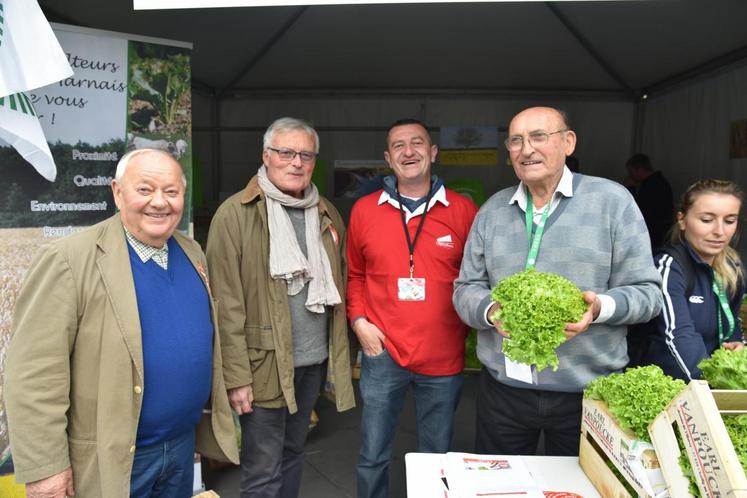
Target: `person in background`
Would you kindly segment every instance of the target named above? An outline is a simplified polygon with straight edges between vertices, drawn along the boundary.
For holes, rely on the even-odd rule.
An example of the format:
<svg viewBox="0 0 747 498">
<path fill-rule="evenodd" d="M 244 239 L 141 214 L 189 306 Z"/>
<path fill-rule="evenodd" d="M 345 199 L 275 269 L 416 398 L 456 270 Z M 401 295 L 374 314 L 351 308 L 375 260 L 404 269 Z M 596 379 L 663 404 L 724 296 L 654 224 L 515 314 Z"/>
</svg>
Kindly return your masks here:
<svg viewBox="0 0 747 498">
<path fill-rule="evenodd" d="M 245 188 L 225 201 L 216 212 L 209 229 L 207 255 L 213 277 L 213 289 L 219 302 L 220 332 L 224 347 L 224 372 L 229 399 L 241 423 L 241 497 L 292 498 L 299 495 L 304 459 L 304 446 L 309 427 L 311 413 L 328 373 L 334 385 L 337 410 L 342 411 L 354 407 L 347 323 L 345 316 L 345 230 L 342 219 L 333 205 L 320 194 L 311 180 L 319 147 L 317 131 L 303 120 L 286 117 L 274 120 L 263 136 L 262 164 Z"/>
<path fill-rule="evenodd" d="M 654 171 L 649 158 L 646 154 L 638 153 L 629 158 L 626 164 L 628 175 L 625 182 L 641 211 L 649 233 L 652 251 L 658 249 L 665 241 L 666 235 L 673 221 L 674 205 L 672 190 L 670 184 L 660 171 Z"/>
<path fill-rule="evenodd" d="M 186 181 L 179 164 L 167 151 L 142 149 L 125 154 L 118 163 L 111 190 L 120 213 L 83 231 L 55 241 L 40 250 L 29 269 L 14 310 L 12 334 L 5 373 L 5 398 L 16 479 L 26 483 L 27 498 L 100 497 L 150 497 L 179 498 L 192 496 L 196 425 L 198 451 L 211 458 L 239 463 L 235 434 L 222 374 L 221 354 L 204 255 L 196 242 L 176 232 L 183 210 Z"/>
<path fill-rule="evenodd" d="M 739 315 L 739 308 L 745 292 L 744 278 L 739 255 L 732 245 L 736 238 L 740 210 L 744 196 L 737 184 L 729 181 L 708 179 L 695 182 L 683 195 L 672 230 L 671 244 L 682 246 L 689 261 L 689 270 L 668 252 L 659 252 L 654 258 L 656 267 L 662 277 L 663 305 L 661 314 L 655 319 L 656 332 L 653 336 L 643 364 L 658 364 L 668 375 L 688 381 L 703 376 L 697 364 L 721 347 L 734 350 L 743 349 L 743 338 Z M 694 274 L 692 291 L 688 293 L 688 271 Z"/>
<path fill-rule="evenodd" d="M 383 188 L 358 200 L 352 210 L 349 226 L 348 317 L 363 349 L 360 386 L 363 408 L 361 428 L 362 442 L 357 468 L 357 493 L 359 498 L 385 498 L 388 494 L 388 469 L 395 429 L 408 389 L 412 387 L 416 405 L 417 451 L 435 453 L 448 452 L 453 429 L 453 417 L 462 389 L 466 328 L 457 315 L 451 302 L 453 280 L 457 276 L 465 242 L 477 209 L 471 200 L 444 187 L 442 180 L 430 172 L 438 151 L 424 123 L 414 119 L 403 119 L 391 124 L 387 134 L 387 147 L 384 156 L 394 174 L 385 178 Z"/>
<path fill-rule="evenodd" d="M 535 454 L 541 432 L 545 437 L 545 452 L 549 455 L 578 455 L 583 389 L 593 378 L 621 370 L 628 362 L 625 338 L 627 324 L 651 320 L 660 310 L 660 277 L 650 263 L 651 254 L 645 223 L 630 193 L 618 183 L 596 177 L 572 173 L 565 165 L 565 159 L 575 149 L 576 137 L 565 113 L 551 107 L 533 107 L 520 112 L 511 121 L 506 145 L 519 185 L 497 192 L 480 209 L 469 235 L 459 275 L 454 284 L 454 306 L 463 320 L 478 331 L 477 354 L 484 367 L 481 372 L 477 398 L 476 452 L 480 453 L 530 455 Z M 561 274 L 572 281 L 582 290 L 588 309 L 580 321 L 566 326 L 567 341 L 556 349 L 560 364 L 556 372 L 549 368 L 539 372 L 533 367 L 512 362 L 502 353 L 502 342 L 508 334 L 490 320 L 500 303 L 492 302 L 491 289 L 503 279 L 529 268 Z"/>
</svg>

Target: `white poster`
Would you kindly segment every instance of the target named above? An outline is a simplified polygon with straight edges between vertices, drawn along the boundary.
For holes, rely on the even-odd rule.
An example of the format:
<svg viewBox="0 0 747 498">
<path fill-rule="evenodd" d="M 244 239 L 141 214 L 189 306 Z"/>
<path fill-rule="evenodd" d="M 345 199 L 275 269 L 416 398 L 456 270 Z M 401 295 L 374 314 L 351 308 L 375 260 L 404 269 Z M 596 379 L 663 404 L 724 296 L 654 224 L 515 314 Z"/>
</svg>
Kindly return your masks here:
<svg viewBox="0 0 747 498">
<path fill-rule="evenodd" d="M 49 143 L 61 142 L 67 144 L 86 143 L 95 147 L 114 140 L 122 140 L 126 135 L 126 120 L 128 88 L 128 40 L 121 38 L 110 38 L 72 31 L 57 30 L 56 35 L 75 74 L 58 82 L 29 93 Z"/>
<path fill-rule="evenodd" d="M 42 245 L 55 238 L 68 235 L 109 217 L 115 212 L 110 186 L 118 160 L 128 150 L 147 147 L 161 148 L 172 152 L 182 165 L 188 184 L 184 215 L 179 229 L 187 231 L 191 220 L 191 189 L 192 185 L 190 44 L 54 24 L 54 30 L 74 74 L 58 82 L 26 93 L 34 109 L 21 108 L 18 99 L 12 102 L 28 115 L 37 114 L 56 166 L 56 174 L 43 174 L 30 164 L 9 144 L 0 140 L 0 234 L 0 387 L 3 380 L 4 359 L 10 339 L 12 310 L 26 271 L 34 255 Z M 12 466 L 2 394 L 0 390 L 0 496 L 12 496 Z M 10 98 L 0 104 L 12 105 Z"/>
</svg>

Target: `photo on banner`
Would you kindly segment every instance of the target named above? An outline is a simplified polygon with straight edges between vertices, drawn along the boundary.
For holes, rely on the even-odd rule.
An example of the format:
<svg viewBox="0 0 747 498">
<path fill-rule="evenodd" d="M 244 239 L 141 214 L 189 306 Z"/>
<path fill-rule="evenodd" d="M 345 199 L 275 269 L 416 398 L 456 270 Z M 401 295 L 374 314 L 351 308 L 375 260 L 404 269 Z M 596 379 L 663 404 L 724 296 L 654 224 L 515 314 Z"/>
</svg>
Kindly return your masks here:
<svg viewBox="0 0 747 498">
<path fill-rule="evenodd" d="M 498 130 L 493 126 L 445 126 L 440 128 L 439 139 L 439 164 L 443 166 L 496 166 L 498 162 Z"/>
<path fill-rule="evenodd" d="M 392 173 L 386 161 L 379 159 L 372 159 L 370 160 L 334 160 L 334 197 L 338 198 L 357 199 L 382 188 L 383 186 L 383 178 Z"/>
<path fill-rule="evenodd" d="M 149 147 L 168 150 L 179 160 L 188 181 L 187 198 L 180 230 L 189 231 L 191 223 L 192 162 L 191 131 L 191 44 L 62 25 L 53 25 L 54 32 L 75 74 L 58 82 L 26 93 L 27 102 L 15 101 L 12 109 L 8 98 L 5 102 L 7 112 L 27 112 L 35 114 L 41 125 L 56 165 L 56 174 L 38 171 L 8 143 L 0 141 L 0 252 L 0 369 L 3 365 L 10 339 L 12 310 L 26 271 L 39 248 L 56 238 L 74 233 L 114 215 L 115 209 L 111 188 L 117 162 L 127 150 Z M 0 495 L 4 495 L 5 476 L 13 473 L 4 408 L 0 390 Z M 0 386 L 4 371 L 0 370 Z"/>
</svg>

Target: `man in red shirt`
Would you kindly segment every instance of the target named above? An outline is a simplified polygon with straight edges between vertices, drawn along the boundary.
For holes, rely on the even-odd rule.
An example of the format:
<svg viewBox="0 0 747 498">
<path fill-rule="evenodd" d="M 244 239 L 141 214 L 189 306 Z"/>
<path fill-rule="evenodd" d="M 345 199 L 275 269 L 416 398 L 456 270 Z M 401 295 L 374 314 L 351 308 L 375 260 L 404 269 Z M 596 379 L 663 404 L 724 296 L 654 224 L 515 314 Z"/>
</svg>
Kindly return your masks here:
<svg viewBox="0 0 747 498">
<path fill-rule="evenodd" d="M 417 417 L 418 451 L 440 453 L 448 451 L 454 414 L 463 384 L 465 325 L 461 322 L 452 305 L 453 282 L 458 274 L 464 246 L 477 209 L 471 200 L 444 187 L 441 179 L 430 173 L 438 151 L 423 123 L 412 118 L 396 121 L 389 129 L 385 158 L 395 175 L 384 178 L 384 188 L 360 199 L 353 208 L 348 229 L 348 263 L 347 314 L 363 350 L 360 387 L 363 401 L 362 444 L 357 467 L 358 498 L 386 497 L 388 490 L 387 474 L 395 427 L 409 386 L 413 386 Z"/>
</svg>

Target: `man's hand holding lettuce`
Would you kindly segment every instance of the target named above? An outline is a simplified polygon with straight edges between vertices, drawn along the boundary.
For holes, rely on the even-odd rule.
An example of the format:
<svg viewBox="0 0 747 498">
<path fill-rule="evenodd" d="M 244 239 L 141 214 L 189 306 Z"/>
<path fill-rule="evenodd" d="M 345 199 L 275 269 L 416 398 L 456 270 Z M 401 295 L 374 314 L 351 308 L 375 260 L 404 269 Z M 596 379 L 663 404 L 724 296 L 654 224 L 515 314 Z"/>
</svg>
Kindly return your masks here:
<svg viewBox="0 0 747 498">
<path fill-rule="evenodd" d="M 540 272 L 531 269 L 513 275 L 502 280 L 492 291 L 492 299 L 497 303 L 489 312 L 490 319 L 496 324 L 497 330 L 510 340 L 503 341 L 503 352 L 511 360 L 521 363 L 537 365 L 538 372 L 549 366 L 557 370 L 559 362 L 555 350 L 559 345 L 587 328 L 599 311 L 599 302 L 594 292 L 582 292 L 570 281 L 556 273 Z"/>
</svg>

